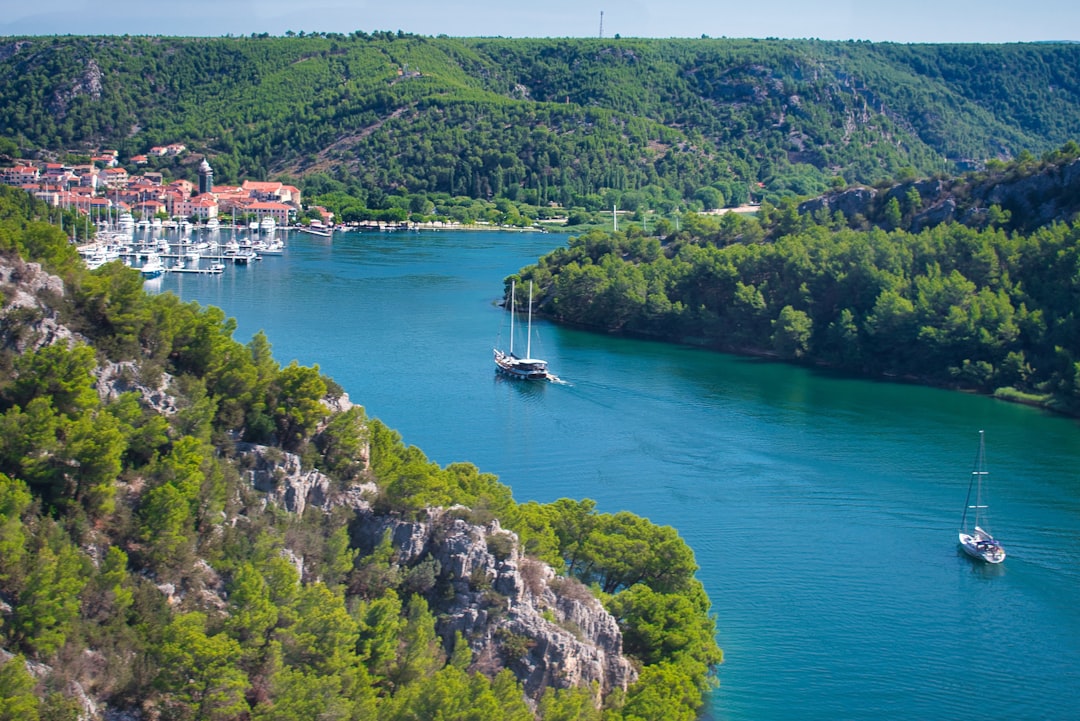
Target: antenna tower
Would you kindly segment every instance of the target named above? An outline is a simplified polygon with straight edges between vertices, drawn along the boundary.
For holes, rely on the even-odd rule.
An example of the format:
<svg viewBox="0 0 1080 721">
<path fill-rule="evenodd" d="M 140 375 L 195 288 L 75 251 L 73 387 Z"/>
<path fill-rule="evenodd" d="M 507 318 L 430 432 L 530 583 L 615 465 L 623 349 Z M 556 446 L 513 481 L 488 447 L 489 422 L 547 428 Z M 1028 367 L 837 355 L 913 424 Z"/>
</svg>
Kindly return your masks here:
<svg viewBox="0 0 1080 721">
<path fill-rule="evenodd" d="M 599 34 L 599 38 L 602 39 L 603 37 L 603 21 L 604 11 L 600 11 L 600 19 Z"/>
</svg>

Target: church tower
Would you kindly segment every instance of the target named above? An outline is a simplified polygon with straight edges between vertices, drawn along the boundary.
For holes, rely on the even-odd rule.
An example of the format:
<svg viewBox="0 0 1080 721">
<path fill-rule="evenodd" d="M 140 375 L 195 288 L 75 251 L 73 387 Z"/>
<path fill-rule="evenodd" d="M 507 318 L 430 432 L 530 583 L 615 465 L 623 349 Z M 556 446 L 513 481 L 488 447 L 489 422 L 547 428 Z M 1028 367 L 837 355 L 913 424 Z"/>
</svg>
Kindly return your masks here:
<svg viewBox="0 0 1080 721">
<path fill-rule="evenodd" d="M 207 160 L 204 158 L 201 163 L 198 170 L 199 178 L 198 193 L 199 195 L 211 193 L 213 189 L 213 171 Z"/>
</svg>

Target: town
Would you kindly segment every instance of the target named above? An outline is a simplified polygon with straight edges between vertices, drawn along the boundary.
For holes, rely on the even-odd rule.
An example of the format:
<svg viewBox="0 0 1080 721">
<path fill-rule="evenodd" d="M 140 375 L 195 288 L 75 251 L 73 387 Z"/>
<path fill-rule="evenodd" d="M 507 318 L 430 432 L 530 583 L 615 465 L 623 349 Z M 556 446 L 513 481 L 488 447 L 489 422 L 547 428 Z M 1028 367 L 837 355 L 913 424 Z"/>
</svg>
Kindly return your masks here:
<svg viewBox="0 0 1080 721">
<path fill-rule="evenodd" d="M 214 185 L 212 168 L 205 157 L 199 165 L 197 184 L 185 179 L 165 181 L 161 172 L 130 173 L 119 164 L 119 151 L 105 150 L 92 156 L 89 163 L 71 165 L 55 162 L 18 161 L 14 166 L 0 168 L 0 182 L 23 189 L 53 206 L 80 211 L 91 221 L 101 225 L 118 221 L 124 214 L 149 224 L 153 220 L 186 220 L 195 224 L 218 225 L 218 219 L 227 216 L 237 221 L 261 221 L 269 217 L 278 226 L 289 226 L 301 211 L 301 192 L 297 187 L 283 183 L 245 180 L 239 186 Z M 178 156 L 188 151 L 182 143 L 151 147 L 149 156 Z M 332 214 L 324 208 L 309 208 L 309 214 L 322 217 L 311 222 L 314 227 L 332 224 Z M 149 163 L 148 155 L 135 155 L 129 160 L 137 166 Z"/>
</svg>

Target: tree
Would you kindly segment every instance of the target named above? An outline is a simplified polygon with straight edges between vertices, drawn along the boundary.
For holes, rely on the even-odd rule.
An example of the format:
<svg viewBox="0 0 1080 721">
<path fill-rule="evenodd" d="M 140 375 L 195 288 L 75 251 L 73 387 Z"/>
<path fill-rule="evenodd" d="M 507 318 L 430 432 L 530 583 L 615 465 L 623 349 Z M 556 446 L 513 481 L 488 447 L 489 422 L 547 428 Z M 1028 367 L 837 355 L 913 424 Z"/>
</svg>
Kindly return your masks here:
<svg viewBox="0 0 1080 721">
<path fill-rule="evenodd" d="M 690 677 L 673 664 L 662 664 L 643 668 L 638 680 L 628 692 L 622 715 L 624 721 L 652 721 L 656 719 L 665 719 L 665 721 L 693 721 L 703 702 L 702 694 Z"/>
<path fill-rule="evenodd" d="M 326 385 L 319 372 L 318 366 L 308 368 L 299 366 L 294 360 L 290 365 L 281 370 L 276 381 L 276 396 L 273 413 L 281 446 L 288 450 L 297 450 L 327 413 L 321 402 L 327 391 Z"/>
<path fill-rule="evenodd" d="M 26 567 L 27 554 L 26 550 L 27 536 L 22 517 L 31 504 L 31 495 L 23 482 L 0 473 L 0 591 L 11 593 L 19 589 Z"/>
<path fill-rule="evenodd" d="M 238 667 L 241 656 L 241 649 L 238 643 L 221 632 L 210 637 L 206 633 L 206 616 L 201 613 L 194 612 L 177 615 L 165 630 L 164 637 L 157 651 L 161 671 L 155 683 L 171 700 L 176 717 L 210 721 L 225 721 L 236 718 L 248 710 L 244 695 L 248 685 L 245 675 Z"/>
<path fill-rule="evenodd" d="M 888 200 L 883 211 L 883 217 L 886 227 L 890 229 L 898 229 L 901 225 L 903 216 L 898 198 L 893 197 Z"/>
<path fill-rule="evenodd" d="M 141 513 L 141 539 L 146 544 L 148 559 L 162 570 L 184 566 L 190 553 L 194 530 L 191 518 L 190 501 L 174 485 L 167 483 L 147 492 L 144 497 Z"/>
<path fill-rule="evenodd" d="M 39 702 L 34 693 L 36 682 L 32 675 L 27 671 L 25 659 L 18 654 L 5 661 L 0 661 L 0 721 L 39 721 Z"/>
<path fill-rule="evenodd" d="M 445 662 L 439 639 L 435 631 L 435 619 L 429 611 L 426 601 L 421 596 L 412 596 L 406 609 L 405 624 L 400 635 L 397 661 L 391 672 L 390 679 L 395 688 L 402 688 L 419 680 L 431 677 Z"/>
<path fill-rule="evenodd" d="M 89 409 L 96 407 L 99 403 L 97 394 L 93 387 L 93 371 L 96 365 L 93 348 L 80 344 L 70 350 L 62 344 L 46 345 L 37 351 L 24 354 L 16 362 L 14 371 L 15 381 L 5 394 L 11 403 L 25 408 L 29 402 L 36 398 L 48 398 L 57 412 L 72 418 Z"/>
<path fill-rule="evenodd" d="M 235 569 L 229 584 L 228 602 L 229 614 L 224 625 L 230 635 L 246 647 L 259 648 L 268 641 L 271 629 L 277 624 L 279 613 L 270 596 L 270 590 L 262 575 L 252 562 L 243 562 Z"/>
<path fill-rule="evenodd" d="M 80 605 L 79 598 L 88 576 L 87 561 L 72 543 L 58 537 L 57 529 L 47 526 L 44 532 L 55 537 L 41 539 L 24 586 L 19 595 L 13 621 L 13 629 L 22 646 L 40 659 L 48 658 L 64 645 L 75 621 L 78 617 Z"/>
<path fill-rule="evenodd" d="M 795 309 L 790 305 L 786 305 L 781 311 L 777 319 L 773 321 L 773 347 L 782 358 L 800 358 L 807 354 L 812 330 L 812 321 L 805 311 Z"/>
</svg>

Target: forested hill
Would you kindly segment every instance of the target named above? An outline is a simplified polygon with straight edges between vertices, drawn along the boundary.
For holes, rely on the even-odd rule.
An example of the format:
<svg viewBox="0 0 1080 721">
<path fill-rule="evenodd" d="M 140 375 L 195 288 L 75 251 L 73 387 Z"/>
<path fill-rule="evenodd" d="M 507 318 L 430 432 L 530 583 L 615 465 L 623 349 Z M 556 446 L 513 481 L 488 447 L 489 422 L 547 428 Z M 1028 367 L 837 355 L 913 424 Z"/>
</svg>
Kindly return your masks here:
<svg viewBox="0 0 1080 721">
<path fill-rule="evenodd" d="M 28 149 L 75 150 L 117 148 L 123 161 L 156 145 L 178 142 L 210 158 L 219 180 L 325 173 L 361 193 L 432 193 L 585 206 L 616 200 L 625 208 L 697 197 L 705 206 L 743 203 L 751 192 L 773 199 L 819 194 L 838 182 L 873 182 L 911 170 L 924 176 L 972 161 L 1042 153 L 1080 136 L 1080 44 L 908 45 L 806 40 L 474 39 L 358 33 L 279 38 L 11 37 L 0 43 L 0 133 Z M 182 163 L 168 170 L 187 173 Z"/>
<path fill-rule="evenodd" d="M 1080 415 L 1080 234 L 1077 200 L 1080 195 L 1080 147 L 1070 142 L 1040 163 L 1020 160 L 969 178 L 904 183 L 881 192 L 861 187 L 802 204 L 761 205 L 756 216 L 687 214 L 678 229 L 662 221 L 650 236 L 637 224 L 621 225 L 618 232 L 589 231 L 513 277 L 535 281 L 542 311 L 559 320 L 602 331 L 626 333 L 829 366 L 853 373 L 903 378 L 980 391 Z"/>
</svg>

